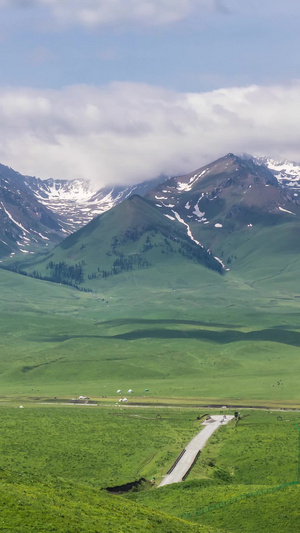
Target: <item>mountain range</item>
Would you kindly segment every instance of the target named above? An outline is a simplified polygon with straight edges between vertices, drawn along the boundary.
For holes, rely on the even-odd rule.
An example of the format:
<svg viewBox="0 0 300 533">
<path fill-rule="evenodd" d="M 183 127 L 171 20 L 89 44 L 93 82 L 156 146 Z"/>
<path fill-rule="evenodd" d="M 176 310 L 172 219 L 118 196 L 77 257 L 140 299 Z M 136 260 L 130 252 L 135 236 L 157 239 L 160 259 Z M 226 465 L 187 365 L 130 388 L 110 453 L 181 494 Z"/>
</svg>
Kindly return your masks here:
<svg viewBox="0 0 300 533">
<path fill-rule="evenodd" d="M 61 241 L 68 235 L 81 228 L 97 216 L 134 194 L 148 197 L 168 215 L 170 219 L 181 217 L 188 226 L 194 222 L 209 226 L 209 219 L 200 213 L 215 213 L 217 203 L 207 191 L 201 190 L 202 198 L 197 197 L 199 190 L 199 184 L 205 185 L 204 177 L 210 179 L 218 164 L 221 170 L 223 157 L 221 159 L 184 176 L 169 179 L 164 176 L 134 185 L 106 187 L 97 190 L 89 182 L 82 180 L 57 180 L 52 179 L 42 180 L 38 178 L 23 175 L 4 165 L 0 165 L 0 257 L 14 255 L 18 252 L 32 254 L 44 248 L 51 247 Z M 276 161 L 267 157 L 255 157 L 243 153 L 236 161 L 239 165 L 250 166 L 252 161 L 258 167 L 252 166 L 252 170 L 261 174 L 269 170 L 268 178 L 271 184 L 271 174 L 277 180 L 272 182 L 274 186 L 278 184 L 285 196 L 280 199 L 278 207 L 285 209 L 284 205 L 291 200 L 297 202 L 300 185 L 300 165 L 286 161 Z M 237 169 L 233 168 L 228 155 L 223 169 L 232 179 L 231 173 L 236 177 Z M 174 205 L 176 191 L 176 214 L 172 212 Z M 227 220 L 234 214 L 227 212 Z M 221 222 L 217 219 L 215 223 L 220 227 Z M 207 201 L 214 202 L 214 210 L 211 205 Z M 215 194 L 213 187 L 210 193 Z"/>
<path fill-rule="evenodd" d="M 66 236 L 81 228 L 98 215 L 113 207 L 135 193 L 143 196 L 147 191 L 165 179 L 163 176 L 152 180 L 133 185 L 106 187 L 96 190 L 89 182 L 82 180 L 57 180 L 51 179 L 43 180 L 29 176 L 25 176 L 6 166 L 0 164 L 0 257 L 13 256 L 17 253 L 31 254 L 61 242 Z"/>
<path fill-rule="evenodd" d="M 249 155 L 237 156 L 231 153 L 186 175 L 169 178 L 162 178 L 131 187 L 102 189 L 95 193 L 87 183 L 78 181 L 50 180 L 43 181 L 36 178 L 25 177 L 6 167 L 0 169 L 3 186 L 1 192 L 2 238 L 2 256 L 8 255 L 6 247 L 10 244 L 8 268 L 36 277 L 73 285 L 91 290 L 100 279 L 169 264 L 193 262 L 221 273 L 249 262 L 258 254 L 262 258 L 267 255 L 265 265 L 287 245 L 294 251 L 298 248 L 297 231 L 300 215 L 300 200 L 296 191 L 300 178 L 287 183 L 287 177 L 278 179 L 267 166 Z M 3 267 L 8 261 L 3 257 Z M 274 241 L 274 232 L 278 238 Z"/>
</svg>

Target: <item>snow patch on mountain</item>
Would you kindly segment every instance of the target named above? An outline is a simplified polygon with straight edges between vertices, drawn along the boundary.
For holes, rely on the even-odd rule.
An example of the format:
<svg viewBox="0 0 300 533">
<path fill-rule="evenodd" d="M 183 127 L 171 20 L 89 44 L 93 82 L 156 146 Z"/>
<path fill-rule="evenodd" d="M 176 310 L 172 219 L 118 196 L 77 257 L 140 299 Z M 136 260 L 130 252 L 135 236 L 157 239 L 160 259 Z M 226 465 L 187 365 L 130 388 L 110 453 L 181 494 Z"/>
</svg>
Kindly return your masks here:
<svg viewBox="0 0 300 533">
<path fill-rule="evenodd" d="M 295 215 L 296 217 L 296 214 L 279 206 L 279 210 L 283 212 L 285 212 L 289 214 Z"/>
<path fill-rule="evenodd" d="M 155 187 L 156 183 L 164 181 L 165 177 L 158 178 L 130 186 L 117 186 L 105 187 L 97 190 L 88 181 L 76 179 L 72 180 L 56 180 L 52 179 L 44 180 L 26 176 L 24 180 L 29 189 L 33 192 L 37 200 L 57 215 L 63 232 L 69 234 L 79 229 L 91 221 L 97 216 L 107 211 L 129 197 L 133 194 L 138 194 L 142 196 L 149 190 Z"/>
<path fill-rule="evenodd" d="M 54 200 L 64 201 L 62 200 L 84 202 L 89 200 L 96 191 L 91 186 L 87 181 L 75 179 L 70 181 L 66 180 L 59 180 L 49 179 L 43 181 L 39 179 L 40 189 L 34 191 L 37 198 L 41 200 L 56 201 Z M 25 182 L 31 189 L 31 184 L 30 180 L 25 180 Z"/>
<path fill-rule="evenodd" d="M 179 192 L 183 192 L 190 191 L 193 187 L 196 182 L 200 178 L 210 169 L 207 168 L 200 173 L 198 173 L 194 174 L 189 180 L 188 182 L 183 181 L 181 182 L 178 181 L 177 184 L 177 189 Z"/>
<path fill-rule="evenodd" d="M 277 179 L 280 184 L 293 190 L 300 189 L 300 163 L 288 161 L 289 160 L 277 160 L 264 156 L 252 156 L 248 154 L 242 154 L 241 157 L 245 159 L 251 159 L 257 164 L 266 166 L 274 175 Z"/>
<path fill-rule="evenodd" d="M 26 230 L 22 224 L 16 221 L 13 217 L 5 207 L 2 201 L 1 203 L 2 207 L 5 212 L 11 221 L 20 228 L 21 228 L 23 232 L 28 233 L 29 233 L 28 230 Z"/>
<path fill-rule="evenodd" d="M 204 196 L 204 194 L 203 192 L 201 196 L 198 200 L 194 207 L 193 215 L 194 213 L 199 219 L 203 219 L 205 212 L 201 212 L 199 208 L 199 203 Z"/>
<path fill-rule="evenodd" d="M 217 260 L 215 261 L 217 261 L 221 264 L 224 269 L 226 265 L 223 263 L 221 259 L 216 256 L 213 257 Z M 225 269 L 228 271 L 229 271 L 229 268 Z"/>
<path fill-rule="evenodd" d="M 186 226 L 187 230 L 187 234 L 190 238 L 193 241 L 202 248 L 204 248 L 204 247 L 199 241 L 194 238 L 190 229 L 190 227 L 180 216 L 176 211 L 172 210 L 177 220 L 182 224 Z"/>
</svg>

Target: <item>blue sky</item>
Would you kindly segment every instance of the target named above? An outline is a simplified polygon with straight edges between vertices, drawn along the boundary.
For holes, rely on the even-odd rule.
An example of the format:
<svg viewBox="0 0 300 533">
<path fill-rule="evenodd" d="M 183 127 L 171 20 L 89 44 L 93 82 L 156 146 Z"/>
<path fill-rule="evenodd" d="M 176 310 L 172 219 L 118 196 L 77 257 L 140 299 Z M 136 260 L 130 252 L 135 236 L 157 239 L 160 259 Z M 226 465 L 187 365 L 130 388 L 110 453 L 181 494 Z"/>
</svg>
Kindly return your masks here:
<svg viewBox="0 0 300 533">
<path fill-rule="evenodd" d="M 299 87 L 300 72 L 299 45 L 300 2 L 296 0 L 181 0 L 0 0 L 0 132 L 1 136 L 0 161 L 24 173 L 47 177 L 83 177 L 101 185 L 113 182 L 141 181 L 162 172 L 170 174 L 190 171 L 228 152 L 252 152 L 300 161 L 299 147 L 300 133 L 297 117 L 300 102 Z"/>
</svg>

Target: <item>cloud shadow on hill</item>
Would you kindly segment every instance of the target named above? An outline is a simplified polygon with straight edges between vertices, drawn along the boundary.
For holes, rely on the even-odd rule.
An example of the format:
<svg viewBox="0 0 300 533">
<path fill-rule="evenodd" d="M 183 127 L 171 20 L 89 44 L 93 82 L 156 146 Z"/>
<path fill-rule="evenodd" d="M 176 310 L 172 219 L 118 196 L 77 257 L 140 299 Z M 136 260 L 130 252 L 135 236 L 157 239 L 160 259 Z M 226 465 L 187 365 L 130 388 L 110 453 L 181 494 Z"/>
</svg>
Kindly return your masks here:
<svg viewBox="0 0 300 533">
<path fill-rule="evenodd" d="M 235 342 L 273 342 L 300 347 L 300 332 L 280 329 L 266 329 L 248 332 L 244 332 L 233 330 L 216 331 L 208 330 L 188 330 L 190 331 L 156 328 L 158 329 L 136 330 L 129 332 L 111 336 L 97 335 L 68 335 L 39 339 L 42 342 L 63 342 L 74 339 L 99 339 L 133 341 L 145 339 L 152 339 L 163 340 L 174 339 L 208 341 L 218 344 L 227 344 Z"/>
</svg>

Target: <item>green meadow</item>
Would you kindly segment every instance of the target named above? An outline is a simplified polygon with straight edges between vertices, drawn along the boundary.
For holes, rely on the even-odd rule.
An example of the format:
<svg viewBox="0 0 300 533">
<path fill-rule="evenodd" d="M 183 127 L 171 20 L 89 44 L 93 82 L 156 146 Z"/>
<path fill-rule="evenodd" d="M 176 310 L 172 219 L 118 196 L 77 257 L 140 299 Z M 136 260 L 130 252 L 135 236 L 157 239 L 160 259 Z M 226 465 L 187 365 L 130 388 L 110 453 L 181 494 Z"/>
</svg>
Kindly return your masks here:
<svg viewBox="0 0 300 533">
<path fill-rule="evenodd" d="M 116 390 L 120 389 L 125 393 L 130 387 L 134 392 L 131 398 L 141 402 L 144 397 L 191 399 L 195 404 L 211 402 L 244 405 L 299 405 L 298 375 L 300 370 L 299 348 L 300 344 L 300 333 L 298 321 L 299 299 L 297 294 L 292 294 L 282 281 L 272 293 L 262 281 L 259 287 L 240 278 L 239 272 L 233 271 L 222 276 L 191 263 L 189 279 L 185 279 L 176 264 L 167 277 L 162 268 L 159 276 L 156 269 L 149 269 L 148 274 L 137 272 L 129 278 L 124 274 L 95 285 L 93 292 L 86 293 L 66 286 L 37 280 L 0 270 L 1 297 L 0 310 L 0 377 L 1 395 L 5 397 L 71 397 L 82 394 L 91 397 L 108 397 L 116 400 Z"/>
<path fill-rule="evenodd" d="M 243 411 L 243 416 L 247 415 L 236 427 L 233 422 L 219 429 L 210 439 L 184 483 L 167 486 L 155 491 L 145 491 L 126 495 L 129 499 L 154 509 L 160 509 L 171 515 L 182 517 L 196 523 L 209 525 L 228 532 L 245 533 L 281 532 L 285 531 L 296 533 L 300 529 L 299 486 L 296 482 L 299 478 L 299 431 L 296 425 L 300 420 L 300 413 Z"/>
<path fill-rule="evenodd" d="M 295 483 L 298 470 L 298 435 L 295 423 L 300 422 L 299 413 L 278 411 L 273 409 L 299 407 L 300 339 L 298 287 L 295 282 L 299 262 L 296 255 L 279 259 L 275 268 L 271 258 L 258 262 L 252 254 L 247 262 L 246 243 L 242 265 L 236 264 L 223 276 L 191 262 L 188 277 L 181 259 L 172 265 L 161 263 L 159 267 L 112 276 L 104 280 L 89 280 L 89 292 L 0 270 L 0 380 L 1 452 L 0 456 L 1 498 L 0 530 L 10 532 L 142 532 L 146 531 L 161 532 L 264 533 L 298 532 L 300 528 L 298 510 L 299 488 Z M 250 410 L 235 429 L 234 423 L 222 427 L 211 439 L 184 483 L 160 489 L 149 484 L 152 477 L 159 481 L 185 445 L 199 430 L 198 413 L 219 412 L 222 405 L 232 406 L 227 412 L 233 412 L 235 406 L 265 406 L 265 411 Z M 135 481 L 145 478 L 138 490 L 121 495 L 109 494 L 105 488 Z M 88 396 L 92 405 L 74 405 L 69 402 L 80 395 Z M 129 401 L 126 407 L 118 405 L 118 388 Z"/>
<path fill-rule="evenodd" d="M 247 533 L 272 531 L 298 533 L 300 522 L 300 514 L 298 506 L 299 485 L 286 485 L 296 481 L 299 473 L 299 434 L 295 423 L 300 423 L 300 414 L 296 412 L 242 410 L 243 418 L 236 428 L 234 421 L 220 428 L 211 438 L 184 482 L 161 488 L 156 487 L 183 447 L 202 428 L 197 416 L 204 414 L 204 410 L 184 408 L 148 408 L 88 406 L 82 405 L 67 406 L 29 405 L 22 408 L 2 405 L 0 409 L 1 423 L 0 446 L 1 531 L 68 532 L 127 532 L 131 531 L 220 533 L 241 532 Z M 142 479 L 146 480 L 129 492 L 113 494 L 104 490 Z M 155 477 L 154 487 L 149 481 Z"/>
<path fill-rule="evenodd" d="M 151 490 L 150 480 L 153 476 L 159 478 L 172 463 L 178 452 L 199 428 L 195 413 L 178 410 L 160 410 L 158 418 L 156 409 L 131 409 L 76 406 L 68 407 L 50 407 L 46 406 L 17 408 L 1 406 L 0 411 L 1 423 L 0 446 L 0 507 L 1 531 L 44 532 L 48 531 L 79 532 L 141 531 L 166 532 L 187 532 L 214 533 L 216 529 L 191 523 L 141 506 L 110 493 L 104 489 L 145 478 L 142 488 Z"/>
</svg>

